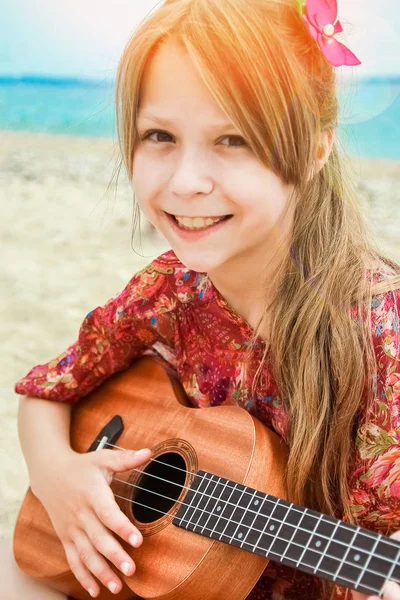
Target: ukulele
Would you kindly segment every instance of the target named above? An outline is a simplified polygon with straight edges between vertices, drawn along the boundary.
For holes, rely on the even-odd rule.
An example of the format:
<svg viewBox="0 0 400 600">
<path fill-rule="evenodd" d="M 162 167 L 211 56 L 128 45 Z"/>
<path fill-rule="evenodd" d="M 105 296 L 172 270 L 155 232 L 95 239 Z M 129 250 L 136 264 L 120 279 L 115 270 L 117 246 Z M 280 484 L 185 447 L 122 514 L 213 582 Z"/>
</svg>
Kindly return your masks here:
<svg viewBox="0 0 400 600">
<path fill-rule="evenodd" d="M 131 577 L 118 573 L 124 586 L 117 597 L 101 585 L 100 600 L 141 598 L 167 600 L 242 600 L 247 596 L 271 559 L 368 595 L 379 594 L 386 580 L 400 581 L 400 542 L 286 501 L 283 475 L 289 450 L 279 437 L 246 411 L 234 406 L 224 406 L 194 410 L 189 404 L 183 388 L 170 369 L 154 358 L 145 357 L 136 361 L 126 370 L 107 379 L 104 384 L 73 406 L 71 417 L 71 447 L 81 453 L 102 448 L 151 448 L 154 454 L 146 464 L 127 472 L 115 474 L 111 486 L 120 508 L 140 530 L 143 536 L 143 544 L 135 550 L 122 539 L 121 544 L 136 563 L 136 571 Z M 79 600 L 89 600 L 90 596 L 81 586 L 69 568 L 62 545 L 42 504 L 28 489 L 20 510 L 14 533 L 14 554 L 18 565 L 24 572 Z"/>
</svg>

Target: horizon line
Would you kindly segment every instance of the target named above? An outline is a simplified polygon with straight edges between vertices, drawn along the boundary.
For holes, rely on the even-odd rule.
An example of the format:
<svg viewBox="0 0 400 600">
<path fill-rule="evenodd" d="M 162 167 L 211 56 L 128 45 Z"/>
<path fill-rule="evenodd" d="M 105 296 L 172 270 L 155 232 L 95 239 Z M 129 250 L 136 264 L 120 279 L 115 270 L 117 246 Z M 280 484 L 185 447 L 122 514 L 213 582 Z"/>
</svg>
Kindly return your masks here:
<svg viewBox="0 0 400 600">
<path fill-rule="evenodd" d="M 15 74 L 0 73 L 0 84 L 16 84 L 20 83 L 25 84 L 52 85 L 71 85 L 88 86 L 99 85 L 105 87 L 115 83 L 115 74 L 102 77 L 84 77 L 64 75 L 28 74 L 15 75 Z M 361 82 L 367 80 L 371 83 L 383 83 L 387 82 L 400 84 L 400 73 L 396 74 L 380 75 L 379 74 L 369 75 L 364 75 L 360 77 Z"/>
</svg>

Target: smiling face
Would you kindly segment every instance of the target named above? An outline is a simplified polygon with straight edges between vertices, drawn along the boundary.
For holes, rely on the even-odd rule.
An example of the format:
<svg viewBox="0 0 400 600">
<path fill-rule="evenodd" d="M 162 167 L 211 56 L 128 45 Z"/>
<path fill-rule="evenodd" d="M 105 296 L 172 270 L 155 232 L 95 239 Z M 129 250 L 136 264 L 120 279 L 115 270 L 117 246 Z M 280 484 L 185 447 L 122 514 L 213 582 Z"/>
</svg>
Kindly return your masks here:
<svg viewBox="0 0 400 600">
<path fill-rule="evenodd" d="M 243 274 L 262 270 L 268 261 L 269 256 L 282 236 L 290 227 L 289 214 L 283 219 L 282 214 L 294 187 L 283 184 L 280 178 L 259 161 L 238 131 L 215 102 L 186 52 L 177 45 L 167 42 L 152 59 L 146 71 L 142 85 L 137 127 L 140 140 L 135 150 L 132 181 L 138 203 L 146 216 L 166 238 L 180 260 L 191 269 L 217 276 L 230 269 Z M 210 221 L 221 217 L 228 217 L 218 223 Z"/>
</svg>

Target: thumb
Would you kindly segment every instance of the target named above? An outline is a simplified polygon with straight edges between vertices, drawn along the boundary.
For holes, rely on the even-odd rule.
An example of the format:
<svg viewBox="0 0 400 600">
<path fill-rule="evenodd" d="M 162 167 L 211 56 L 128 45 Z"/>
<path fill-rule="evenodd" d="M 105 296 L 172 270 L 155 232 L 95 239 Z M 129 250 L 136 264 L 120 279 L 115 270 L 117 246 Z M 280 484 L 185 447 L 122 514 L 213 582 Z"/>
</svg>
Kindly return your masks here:
<svg viewBox="0 0 400 600">
<path fill-rule="evenodd" d="M 114 472 L 123 472 L 131 469 L 136 466 L 148 461 L 153 453 L 148 447 L 137 451 L 127 450 L 102 450 L 97 452 L 100 454 L 105 453 L 100 457 L 101 465 L 108 470 Z"/>
</svg>

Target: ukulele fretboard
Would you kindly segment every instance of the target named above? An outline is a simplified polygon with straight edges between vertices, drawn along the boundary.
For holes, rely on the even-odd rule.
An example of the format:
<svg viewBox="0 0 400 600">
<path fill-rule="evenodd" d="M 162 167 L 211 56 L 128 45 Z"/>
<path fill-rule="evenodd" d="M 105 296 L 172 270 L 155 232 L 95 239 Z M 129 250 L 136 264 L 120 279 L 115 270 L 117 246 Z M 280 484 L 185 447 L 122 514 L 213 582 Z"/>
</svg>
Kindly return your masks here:
<svg viewBox="0 0 400 600">
<path fill-rule="evenodd" d="M 366 594 L 379 594 L 386 580 L 400 581 L 400 543 L 384 536 L 277 498 L 207 472 L 199 471 L 178 512 L 173 520 L 174 524 L 196 533 L 243 549 Z"/>
</svg>

